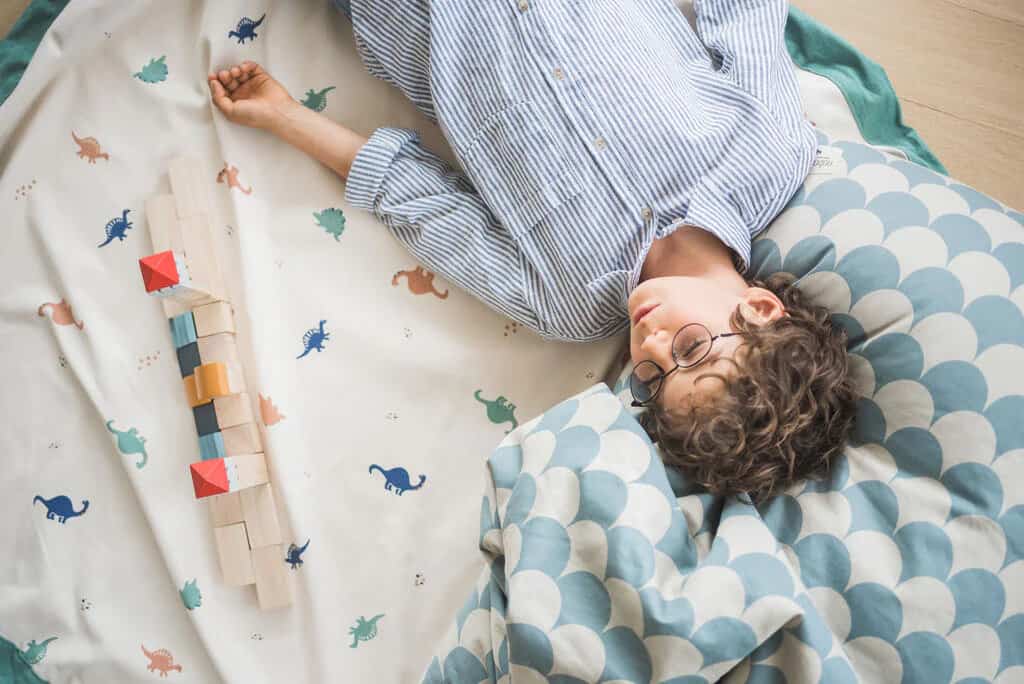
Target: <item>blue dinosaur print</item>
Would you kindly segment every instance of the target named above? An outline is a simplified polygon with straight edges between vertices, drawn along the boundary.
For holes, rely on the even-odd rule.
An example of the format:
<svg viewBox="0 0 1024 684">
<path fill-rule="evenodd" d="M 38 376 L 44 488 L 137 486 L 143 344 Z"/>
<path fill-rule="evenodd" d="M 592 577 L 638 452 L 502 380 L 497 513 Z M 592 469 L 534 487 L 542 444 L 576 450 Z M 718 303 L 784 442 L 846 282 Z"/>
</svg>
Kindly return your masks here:
<svg viewBox="0 0 1024 684">
<path fill-rule="evenodd" d="M 130 211 L 129 209 L 124 209 L 121 217 L 116 217 L 107 223 L 105 227 L 106 239 L 103 243 L 99 244 L 98 247 L 106 246 L 116 238 L 122 242 L 126 237 L 126 231 L 134 226 L 127 220 L 127 216 Z"/>
<path fill-rule="evenodd" d="M 253 40 L 259 35 L 255 33 L 255 30 L 263 21 L 266 15 L 264 13 L 259 20 L 254 21 L 248 17 L 244 17 L 240 19 L 235 30 L 229 31 L 228 37 L 236 37 L 239 44 L 243 44 L 246 38 Z"/>
<path fill-rule="evenodd" d="M 405 490 L 416 490 L 421 488 L 426 479 L 426 475 L 420 474 L 419 484 L 411 485 L 408 471 L 404 468 L 398 467 L 387 470 L 376 464 L 372 464 L 368 470 L 371 475 L 375 467 L 386 477 L 385 490 L 395 491 L 397 495 L 401 495 Z"/>
<path fill-rule="evenodd" d="M 304 553 L 309 545 L 310 541 L 308 538 L 307 541 L 302 547 L 298 547 L 295 543 L 290 543 L 285 561 L 290 564 L 292 570 L 297 569 L 298 566 L 303 564 L 303 560 L 301 558 L 302 553 Z"/>
<path fill-rule="evenodd" d="M 164 61 L 165 55 L 157 59 L 151 59 L 149 63 L 143 67 L 140 71 L 132 75 L 147 83 L 154 83 L 166 80 L 168 72 L 168 69 Z"/>
<path fill-rule="evenodd" d="M 33 504 L 37 501 L 42 502 L 47 509 L 47 519 L 57 519 L 59 523 L 64 524 L 68 518 L 80 516 L 84 514 L 89 506 L 89 500 L 82 500 L 82 510 L 75 511 L 70 498 L 64 495 L 59 495 L 48 500 L 38 495 L 33 498 Z"/>
<path fill-rule="evenodd" d="M 323 343 L 330 338 L 330 334 L 324 331 L 324 327 L 326 320 L 319 321 L 319 329 L 315 328 L 309 329 L 304 335 L 303 340 L 304 352 L 295 358 L 301 359 L 315 349 L 319 352 L 324 351 Z"/>
</svg>

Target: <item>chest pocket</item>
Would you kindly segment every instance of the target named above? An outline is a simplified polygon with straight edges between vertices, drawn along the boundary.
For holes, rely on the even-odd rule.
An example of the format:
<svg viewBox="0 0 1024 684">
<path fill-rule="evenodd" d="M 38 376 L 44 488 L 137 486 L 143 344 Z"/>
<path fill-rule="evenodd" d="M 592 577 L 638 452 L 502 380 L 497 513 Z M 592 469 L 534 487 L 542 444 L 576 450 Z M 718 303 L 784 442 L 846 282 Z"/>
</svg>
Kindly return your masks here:
<svg viewBox="0 0 1024 684">
<path fill-rule="evenodd" d="M 583 190 L 584 182 L 580 174 L 569 165 L 550 128 L 543 120 L 538 106 L 530 99 L 509 106 L 491 115 L 460 151 L 464 167 L 474 183 L 477 190 L 514 238 L 520 237 L 539 222 Z"/>
</svg>

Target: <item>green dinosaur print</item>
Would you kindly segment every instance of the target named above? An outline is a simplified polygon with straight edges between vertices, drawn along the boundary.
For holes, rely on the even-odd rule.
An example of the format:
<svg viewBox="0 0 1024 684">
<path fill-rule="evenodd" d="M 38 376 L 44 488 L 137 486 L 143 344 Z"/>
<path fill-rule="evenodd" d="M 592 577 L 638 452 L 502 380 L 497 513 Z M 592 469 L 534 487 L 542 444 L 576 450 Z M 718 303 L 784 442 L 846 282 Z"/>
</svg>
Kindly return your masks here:
<svg viewBox="0 0 1024 684">
<path fill-rule="evenodd" d="M 313 215 L 316 220 L 318 225 L 331 235 L 338 241 L 345 228 L 346 219 L 342 210 L 335 208 L 329 208 L 318 213 L 314 211 Z"/>
<path fill-rule="evenodd" d="M 157 59 L 151 59 L 149 63 L 144 66 L 141 71 L 135 73 L 133 76 L 147 83 L 156 83 L 166 80 L 168 73 L 168 68 L 164 62 L 165 55 Z"/>
<path fill-rule="evenodd" d="M 201 593 L 196 583 L 197 579 L 192 579 L 184 584 L 183 588 L 179 592 L 184 605 L 189 611 L 201 606 L 202 598 Z"/>
<path fill-rule="evenodd" d="M 15 644 L 0 636 L 0 681 L 4 684 L 49 684 L 33 672 L 30 664 L 25 661 L 25 655 Z"/>
<path fill-rule="evenodd" d="M 141 454 L 141 460 L 136 463 L 136 467 L 140 469 L 146 465 L 148 458 L 144 445 L 147 440 L 143 437 L 139 436 L 137 429 L 133 427 L 126 431 L 120 431 L 111 427 L 115 420 L 109 420 L 106 424 L 107 430 L 117 436 L 117 445 L 120 452 L 125 455 L 134 454 Z"/>
<path fill-rule="evenodd" d="M 333 85 L 318 91 L 312 89 L 308 90 L 302 102 L 303 105 L 317 112 L 323 111 L 326 106 L 326 94 L 330 91 L 336 89 Z"/>
<path fill-rule="evenodd" d="M 358 618 L 356 626 L 349 629 L 350 633 L 355 639 L 349 648 L 356 648 L 359 641 L 367 641 L 377 635 L 377 621 L 385 615 L 379 614 L 367 621 L 362 615 Z"/>
<path fill-rule="evenodd" d="M 46 654 L 48 644 L 58 638 L 55 636 L 43 640 L 40 644 L 34 640 L 30 640 L 24 652 L 21 653 L 21 657 L 27 664 L 32 665 L 37 664 L 43 660 Z"/>
<path fill-rule="evenodd" d="M 518 426 L 514 413 L 516 406 L 512 404 L 503 396 L 499 396 L 495 399 L 491 401 L 486 400 L 481 397 L 481 390 L 477 389 L 474 394 L 475 398 L 487 407 L 487 416 L 492 423 L 499 424 L 510 421 L 512 422 L 512 429 L 504 431 L 507 434 Z"/>
</svg>

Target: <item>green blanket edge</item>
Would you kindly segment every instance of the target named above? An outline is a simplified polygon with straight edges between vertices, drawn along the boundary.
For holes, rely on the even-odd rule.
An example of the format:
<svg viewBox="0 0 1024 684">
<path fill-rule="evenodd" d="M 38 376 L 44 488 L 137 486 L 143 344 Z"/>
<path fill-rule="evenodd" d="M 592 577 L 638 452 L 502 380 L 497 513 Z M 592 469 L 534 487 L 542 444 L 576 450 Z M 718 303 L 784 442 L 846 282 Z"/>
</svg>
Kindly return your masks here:
<svg viewBox="0 0 1024 684">
<path fill-rule="evenodd" d="M 863 138 L 871 144 L 892 146 L 903 150 L 911 160 L 946 175 L 947 171 L 913 128 L 903 125 L 899 101 L 883 68 L 868 58 L 839 36 L 797 8 L 790 6 L 785 34 L 786 46 L 795 64 L 799 67 L 829 79 L 839 88 L 852 112 Z M 43 36 L 69 0 L 32 0 L 0 45 L 0 106 L 5 102 L 20 80 Z"/>
</svg>

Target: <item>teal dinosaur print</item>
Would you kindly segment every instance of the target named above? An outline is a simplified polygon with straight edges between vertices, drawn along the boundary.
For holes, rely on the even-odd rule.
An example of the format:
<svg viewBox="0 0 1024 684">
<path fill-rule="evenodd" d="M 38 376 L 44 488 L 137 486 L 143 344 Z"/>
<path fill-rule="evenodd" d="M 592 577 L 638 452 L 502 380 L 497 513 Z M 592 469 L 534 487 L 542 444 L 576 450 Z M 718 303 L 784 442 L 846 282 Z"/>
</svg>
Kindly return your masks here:
<svg viewBox="0 0 1024 684">
<path fill-rule="evenodd" d="M 21 657 L 27 664 L 32 665 L 37 664 L 43 660 L 46 654 L 48 644 L 58 638 L 54 636 L 43 640 L 40 644 L 34 640 L 30 640 L 27 645 L 25 651 L 21 652 Z"/>
<path fill-rule="evenodd" d="M 255 33 L 255 28 L 259 27 L 262 23 L 266 15 L 264 13 L 259 20 L 254 21 L 248 17 L 244 17 L 240 19 L 235 30 L 229 31 L 228 37 L 236 37 L 239 44 L 243 44 L 246 38 L 253 40 L 259 35 Z"/>
<path fill-rule="evenodd" d="M 149 63 L 144 66 L 141 71 L 135 73 L 133 76 L 147 83 L 156 83 L 166 80 L 168 73 L 168 69 L 164 61 L 166 56 L 164 55 L 157 59 L 151 59 Z"/>
<path fill-rule="evenodd" d="M 46 519 L 56 519 L 60 524 L 65 524 L 67 519 L 83 515 L 87 510 L 89 506 L 89 500 L 82 500 L 82 507 L 79 511 L 74 510 L 72 502 L 70 498 L 64 495 L 59 495 L 48 500 L 38 495 L 33 498 L 33 504 L 37 501 L 42 502 L 47 509 Z"/>
<path fill-rule="evenodd" d="M 477 389 L 474 394 L 476 399 L 487 406 L 487 416 L 492 423 L 499 424 L 510 421 L 512 422 L 512 429 L 504 431 L 507 434 L 518 426 L 514 413 L 516 406 L 512 404 L 503 396 L 499 396 L 495 400 L 491 401 L 486 400 L 481 397 L 481 390 Z"/>
<path fill-rule="evenodd" d="M 101 248 L 112 242 L 115 238 L 122 242 L 126 237 L 126 231 L 134 226 L 127 220 L 127 216 L 131 209 L 124 209 L 121 217 L 116 217 L 108 222 L 105 227 L 106 240 L 97 246 Z"/>
<path fill-rule="evenodd" d="M 319 328 L 314 328 L 310 329 L 304 334 L 303 341 L 304 349 L 303 353 L 295 358 L 300 359 L 304 357 L 314 349 L 321 353 L 324 350 L 323 343 L 330 338 L 330 333 L 324 332 L 324 327 L 326 320 L 319 321 Z"/>
<path fill-rule="evenodd" d="M 284 561 L 291 565 L 291 569 L 295 570 L 298 566 L 304 564 L 301 556 L 309 546 L 310 541 L 308 538 L 307 541 L 304 545 L 300 547 L 293 543 L 289 545 L 287 556 Z"/>
<path fill-rule="evenodd" d="M 107 430 L 117 436 L 117 445 L 120 452 L 125 455 L 134 454 L 141 454 L 141 460 L 136 462 L 136 466 L 139 470 L 144 467 L 149 459 L 144 446 L 146 439 L 138 435 L 137 429 L 133 427 L 126 431 L 120 431 L 112 428 L 113 420 L 109 420 L 106 424 Z"/>
<path fill-rule="evenodd" d="M 202 595 L 196 583 L 197 579 L 186 581 L 183 587 L 179 592 L 184 605 L 189 611 L 201 606 L 202 600 Z"/>
<path fill-rule="evenodd" d="M 318 92 L 313 89 L 308 90 L 302 102 L 303 105 L 317 112 L 323 111 L 326 106 L 326 94 L 330 91 L 335 89 L 334 85 L 323 89 Z"/>
<path fill-rule="evenodd" d="M 338 241 L 345 228 L 346 219 L 342 210 L 334 208 L 329 208 L 318 213 L 314 211 L 313 215 L 316 220 L 318 225 L 331 235 Z"/>
<path fill-rule="evenodd" d="M 385 615 L 379 613 L 368 621 L 362 616 L 359 617 L 355 627 L 351 627 L 349 631 L 355 639 L 349 648 L 356 648 L 359 641 L 367 641 L 377 635 L 377 621 Z"/>
<path fill-rule="evenodd" d="M 31 664 L 25 661 L 25 655 L 15 644 L 0 636 L 0 681 L 4 684 L 47 684 L 46 680 L 39 677 L 32 669 Z M 34 642 L 29 643 L 30 648 Z"/>
<path fill-rule="evenodd" d="M 421 488 L 426 479 L 426 475 L 420 474 L 419 481 L 416 485 L 411 485 L 409 474 L 405 468 L 397 467 L 385 471 L 379 464 L 373 464 L 368 468 L 371 475 L 376 467 L 385 477 L 385 490 L 389 490 L 394 491 L 397 495 L 401 495 L 405 490 L 416 490 Z"/>
</svg>

